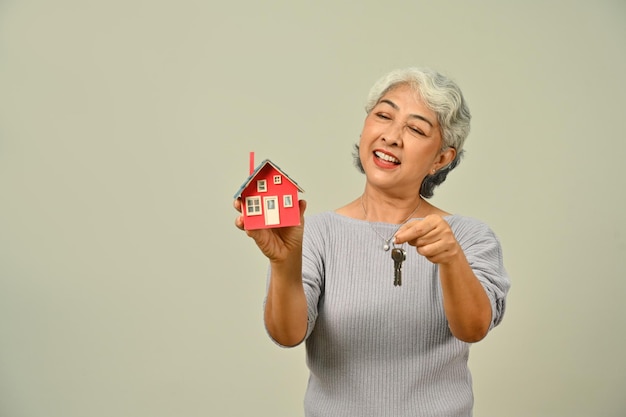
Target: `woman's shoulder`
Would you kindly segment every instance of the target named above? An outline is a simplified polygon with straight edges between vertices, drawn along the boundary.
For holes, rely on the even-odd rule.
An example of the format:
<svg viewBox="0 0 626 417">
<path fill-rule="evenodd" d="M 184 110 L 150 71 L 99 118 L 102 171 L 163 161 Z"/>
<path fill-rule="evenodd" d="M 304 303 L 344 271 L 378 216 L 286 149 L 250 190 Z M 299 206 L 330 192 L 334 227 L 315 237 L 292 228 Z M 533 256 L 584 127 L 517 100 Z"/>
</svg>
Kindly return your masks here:
<svg viewBox="0 0 626 417">
<path fill-rule="evenodd" d="M 362 221 L 337 213 L 337 211 L 325 211 L 317 213 L 308 215 L 305 218 L 305 227 L 309 225 L 317 227 L 322 227 L 326 225 L 337 225 L 342 224 L 357 223 Z"/>
<path fill-rule="evenodd" d="M 368 227 L 368 223 L 362 220 L 350 217 L 340 214 L 336 211 L 324 211 L 314 214 L 307 215 L 304 222 L 305 234 L 313 234 L 322 235 L 322 236 L 351 234 L 358 233 Z"/>
<path fill-rule="evenodd" d="M 450 225 L 479 227 L 488 226 L 483 220 L 473 217 L 461 214 L 454 214 L 449 214 L 445 216 L 445 220 L 446 219 Z"/>
<path fill-rule="evenodd" d="M 352 236 L 362 230 L 358 220 L 341 215 L 333 211 L 326 211 L 307 215 L 304 220 L 304 242 L 315 247 L 327 247 L 330 243 L 348 236 Z"/>
<path fill-rule="evenodd" d="M 452 214 L 445 217 L 445 218 L 458 240 L 465 239 L 482 239 L 486 238 L 490 239 L 492 238 L 497 239 L 495 233 L 487 223 L 480 219 L 459 214 Z"/>
</svg>

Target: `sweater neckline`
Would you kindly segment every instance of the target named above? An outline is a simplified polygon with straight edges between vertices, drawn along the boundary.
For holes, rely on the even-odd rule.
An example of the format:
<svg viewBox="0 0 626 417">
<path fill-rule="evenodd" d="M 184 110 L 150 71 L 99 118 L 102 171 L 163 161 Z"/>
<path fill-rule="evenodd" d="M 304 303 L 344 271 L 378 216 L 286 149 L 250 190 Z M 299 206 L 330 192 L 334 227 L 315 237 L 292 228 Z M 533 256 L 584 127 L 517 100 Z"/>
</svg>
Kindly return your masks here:
<svg viewBox="0 0 626 417">
<path fill-rule="evenodd" d="M 384 222 L 375 222 L 377 221 L 372 222 L 365 220 L 358 219 L 350 217 L 340 214 L 335 211 L 328 211 L 327 213 L 333 217 L 347 222 L 351 222 L 357 224 L 375 224 L 385 226 L 393 227 L 397 227 L 399 224 Z M 460 217 L 459 215 L 455 214 L 451 214 L 442 217 L 449 221 L 449 220 Z M 408 219 L 407 223 L 418 220 L 423 220 L 425 217 L 414 217 L 416 218 Z"/>
</svg>

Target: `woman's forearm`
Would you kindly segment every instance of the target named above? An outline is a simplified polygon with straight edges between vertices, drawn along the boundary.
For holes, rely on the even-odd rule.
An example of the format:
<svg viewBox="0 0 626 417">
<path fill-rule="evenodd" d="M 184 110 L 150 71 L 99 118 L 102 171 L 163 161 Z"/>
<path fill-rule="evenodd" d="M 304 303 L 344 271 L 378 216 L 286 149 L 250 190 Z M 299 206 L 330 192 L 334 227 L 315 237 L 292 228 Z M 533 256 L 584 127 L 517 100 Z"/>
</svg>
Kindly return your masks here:
<svg viewBox="0 0 626 417">
<path fill-rule="evenodd" d="M 302 281 L 301 253 L 294 260 L 271 264 L 271 275 L 265 307 L 264 318 L 266 327 L 273 340 L 284 346 L 296 346 L 304 340 L 307 329 L 307 304 Z"/>
<path fill-rule="evenodd" d="M 492 313 L 490 301 L 484 288 L 473 272 L 464 255 L 461 251 L 457 258 L 452 262 L 440 264 L 440 277 L 443 293 L 445 313 L 451 330 L 454 336 L 463 341 L 471 343 L 479 341 L 485 337 L 490 327 Z"/>
</svg>

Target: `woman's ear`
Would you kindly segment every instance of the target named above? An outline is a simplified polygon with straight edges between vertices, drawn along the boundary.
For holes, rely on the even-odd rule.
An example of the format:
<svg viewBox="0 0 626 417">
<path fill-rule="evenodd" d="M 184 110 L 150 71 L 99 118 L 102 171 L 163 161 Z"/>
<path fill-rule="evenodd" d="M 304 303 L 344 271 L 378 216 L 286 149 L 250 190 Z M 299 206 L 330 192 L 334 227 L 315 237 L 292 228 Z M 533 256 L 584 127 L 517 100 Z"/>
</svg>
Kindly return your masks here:
<svg viewBox="0 0 626 417">
<path fill-rule="evenodd" d="M 441 151 L 437 159 L 436 159 L 433 167 L 434 171 L 437 171 L 444 167 L 445 167 L 452 163 L 457 153 L 456 149 L 452 147 L 449 147 L 442 151 Z"/>
</svg>

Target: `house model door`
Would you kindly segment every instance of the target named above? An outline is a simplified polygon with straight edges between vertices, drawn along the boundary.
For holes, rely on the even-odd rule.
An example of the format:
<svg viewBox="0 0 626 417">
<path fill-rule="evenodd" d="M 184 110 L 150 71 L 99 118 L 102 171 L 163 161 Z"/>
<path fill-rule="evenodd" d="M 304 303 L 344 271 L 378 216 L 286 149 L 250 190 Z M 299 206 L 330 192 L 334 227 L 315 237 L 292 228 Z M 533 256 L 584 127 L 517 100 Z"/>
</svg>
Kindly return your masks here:
<svg viewBox="0 0 626 417">
<path fill-rule="evenodd" d="M 278 197 L 275 196 L 271 197 L 263 197 L 265 209 L 265 225 L 276 225 L 280 223 L 280 219 L 278 207 Z"/>
</svg>

